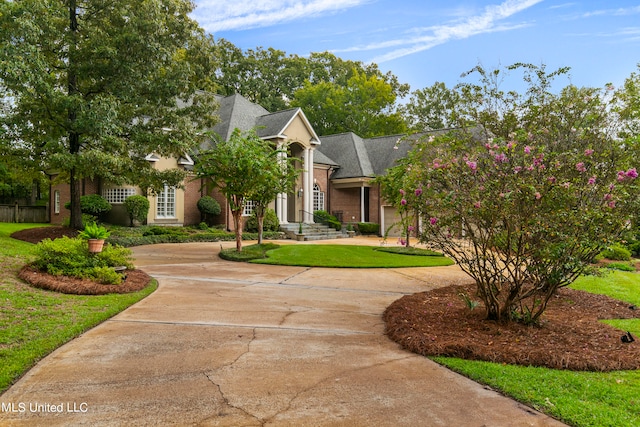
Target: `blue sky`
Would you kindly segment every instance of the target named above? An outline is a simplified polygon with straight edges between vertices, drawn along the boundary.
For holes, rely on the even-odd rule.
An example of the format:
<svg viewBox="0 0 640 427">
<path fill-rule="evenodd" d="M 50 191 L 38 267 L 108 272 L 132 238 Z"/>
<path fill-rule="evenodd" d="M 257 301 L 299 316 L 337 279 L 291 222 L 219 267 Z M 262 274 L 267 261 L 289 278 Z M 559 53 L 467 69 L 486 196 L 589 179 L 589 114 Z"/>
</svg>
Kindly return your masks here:
<svg viewBox="0 0 640 427">
<path fill-rule="evenodd" d="M 433 85 L 438 80 L 450 87 L 464 80 L 459 75 L 479 64 L 489 69 L 522 62 L 538 65 L 545 64 L 549 72 L 565 65 L 571 67 L 570 79 L 558 81 L 564 86 L 570 82 L 579 86 L 601 87 L 610 82 L 618 87 L 640 64 L 640 1 L 483 0 L 203 0 L 194 0 L 197 6 L 192 16 L 209 33 L 218 38 L 224 38 L 241 48 L 272 47 L 290 54 L 307 55 L 311 52 L 330 51 L 342 58 L 377 63 L 383 72 L 390 71 L 414 90 Z M 507 81 L 505 89 L 511 88 L 512 81 Z"/>
</svg>

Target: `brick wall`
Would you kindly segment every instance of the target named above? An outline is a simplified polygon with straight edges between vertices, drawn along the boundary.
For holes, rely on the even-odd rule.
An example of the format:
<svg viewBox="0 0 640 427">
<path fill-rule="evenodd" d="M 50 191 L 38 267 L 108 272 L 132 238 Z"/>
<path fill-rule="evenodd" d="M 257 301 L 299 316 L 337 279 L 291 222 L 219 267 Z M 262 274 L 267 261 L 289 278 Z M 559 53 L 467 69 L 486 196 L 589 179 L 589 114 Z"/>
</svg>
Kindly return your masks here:
<svg viewBox="0 0 640 427">
<path fill-rule="evenodd" d="M 195 181 L 191 175 L 185 180 L 184 203 L 184 226 L 200 224 L 201 220 L 201 214 L 197 207 L 198 200 L 202 197 L 204 190 L 201 190 L 201 179 L 195 179 Z"/>
</svg>

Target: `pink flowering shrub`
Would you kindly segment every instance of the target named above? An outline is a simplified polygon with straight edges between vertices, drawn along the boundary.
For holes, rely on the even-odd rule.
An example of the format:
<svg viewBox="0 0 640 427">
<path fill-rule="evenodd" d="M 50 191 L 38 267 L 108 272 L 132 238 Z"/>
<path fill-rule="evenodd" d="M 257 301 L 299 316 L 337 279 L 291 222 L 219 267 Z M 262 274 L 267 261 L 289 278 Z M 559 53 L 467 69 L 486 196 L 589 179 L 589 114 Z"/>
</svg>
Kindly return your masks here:
<svg viewBox="0 0 640 427">
<path fill-rule="evenodd" d="M 471 103 L 478 98 L 476 91 L 466 107 L 467 121 L 477 123 L 476 127 L 455 131 L 417 143 L 403 164 L 402 184 L 408 196 L 416 188 L 422 188 L 421 198 L 407 202 L 422 219 L 421 240 L 455 260 L 460 267 L 476 281 L 478 295 L 483 301 L 488 319 L 506 322 L 513 320 L 536 324 L 557 288 L 569 285 L 581 274 L 608 243 L 618 238 L 628 226 L 632 211 L 631 204 L 638 193 L 638 175 L 626 146 L 606 132 L 612 121 L 595 90 L 568 87 L 560 95 L 535 97 L 546 89 L 542 81 L 523 99 L 493 91 L 480 92 L 486 97 L 499 97 L 498 102 Z M 485 109 L 494 105 L 503 105 L 499 115 Z M 586 125 L 580 121 L 588 115 L 591 121 Z"/>
<path fill-rule="evenodd" d="M 608 242 L 624 231 L 628 215 L 624 208 L 629 199 L 630 189 L 636 185 L 637 172 L 631 168 L 618 171 L 606 164 L 607 150 L 595 150 L 587 157 L 583 151 L 555 152 L 554 147 L 536 143 L 535 139 L 521 133 L 510 141 L 495 139 L 490 149 L 471 143 L 460 152 L 446 142 L 436 143 L 419 154 L 436 152 L 441 162 L 438 168 L 431 167 L 432 163 L 412 158 L 412 164 L 426 165 L 412 176 L 426 188 L 419 210 L 423 219 L 422 240 L 435 246 L 453 259 L 477 282 L 479 295 L 485 303 L 489 318 L 496 320 L 524 319 L 535 322 L 544 310 L 549 299 L 559 287 L 568 285 L 579 276 Z M 463 156 L 474 159 L 475 168 L 452 160 Z"/>
</svg>

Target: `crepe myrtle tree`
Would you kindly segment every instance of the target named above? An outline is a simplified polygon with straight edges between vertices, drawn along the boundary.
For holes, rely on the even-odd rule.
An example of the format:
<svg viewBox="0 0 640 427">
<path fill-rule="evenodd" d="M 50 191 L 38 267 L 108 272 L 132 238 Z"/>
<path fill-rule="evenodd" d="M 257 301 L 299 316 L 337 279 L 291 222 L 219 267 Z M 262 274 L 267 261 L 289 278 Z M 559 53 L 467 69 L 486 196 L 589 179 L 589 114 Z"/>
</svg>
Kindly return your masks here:
<svg viewBox="0 0 640 427">
<path fill-rule="evenodd" d="M 218 188 L 225 197 L 230 207 L 233 217 L 236 239 L 236 249 L 239 253 L 242 249 L 243 212 L 246 202 L 252 199 L 261 210 L 262 215 L 258 215 L 260 235 L 264 218 L 264 208 L 269 202 L 273 201 L 278 193 L 288 190 L 294 184 L 293 165 L 282 160 L 270 141 L 263 140 L 253 131 L 243 132 L 236 128 L 228 140 L 217 142 L 211 150 L 200 155 L 196 164 L 195 171 L 197 175 L 202 178 L 210 179 L 214 187 Z"/>
<path fill-rule="evenodd" d="M 386 174 L 376 178 L 375 182 L 380 184 L 382 198 L 394 207 L 400 217 L 400 221 L 390 225 L 384 232 L 385 237 L 391 228 L 398 226 L 402 231 L 401 236 L 398 240 L 399 244 L 406 247 L 410 247 L 411 234 L 416 230 L 416 224 L 419 217 L 420 200 L 422 195 L 422 188 L 420 184 L 416 185 L 411 180 L 414 176 L 410 174 L 411 170 L 411 165 L 405 158 L 395 166 L 387 170 Z"/>
<path fill-rule="evenodd" d="M 501 322 L 518 321 L 529 324 L 538 322 L 549 301 L 559 288 L 569 285 L 586 270 L 601 250 L 620 236 L 629 225 L 632 212 L 629 208 L 638 194 L 637 171 L 631 162 L 630 145 L 612 135 L 606 102 L 597 90 L 568 87 L 555 96 L 547 91 L 545 80 L 548 75 L 537 68 L 527 95 L 521 101 L 511 93 L 509 103 L 495 91 L 479 91 L 478 105 L 467 105 L 477 126 L 425 139 L 415 145 L 406 161 L 413 166 L 405 179 L 422 189 L 419 211 L 422 217 L 421 241 L 440 249 L 476 281 L 478 297 L 485 303 L 487 319 Z M 486 111 L 488 105 L 496 106 L 503 102 L 507 109 Z"/>
<path fill-rule="evenodd" d="M 254 210 L 258 224 L 258 244 L 262 244 L 263 240 L 264 220 L 268 204 L 274 201 L 278 194 L 291 192 L 295 183 L 298 172 L 295 168 L 294 159 L 281 155 L 284 151 L 263 143 L 264 154 L 256 160 L 260 161 L 259 172 L 255 174 L 253 192 L 250 199 L 254 202 Z M 255 138 L 255 133 L 251 136 Z"/>
</svg>

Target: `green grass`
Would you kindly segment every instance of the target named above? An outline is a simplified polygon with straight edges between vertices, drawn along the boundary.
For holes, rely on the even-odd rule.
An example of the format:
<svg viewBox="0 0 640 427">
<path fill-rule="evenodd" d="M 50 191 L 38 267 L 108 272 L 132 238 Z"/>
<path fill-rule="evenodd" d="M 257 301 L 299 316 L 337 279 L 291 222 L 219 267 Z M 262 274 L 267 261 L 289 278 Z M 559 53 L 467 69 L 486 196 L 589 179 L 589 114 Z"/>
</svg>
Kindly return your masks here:
<svg viewBox="0 0 640 427">
<path fill-rule="evenodd" d="M 435 361 L 476 381 L 488 385 L 517 400 L 549 414 L 571 425 L 584 427 L 591 426 L 640 426 L 640 371 L 621 371 L 604 373 L 590 372 L 577 372 L 534 367 L 526 367 L 465 360 L 454 358 L 436 357 Z M 573 284 L 572 288 L 608 295 L 631 304 L 640 305 L 640 275 L 636 273 L 622 272 L 617 271 L 609 273 L 602 277 L 590 276 L 582 277 Z M 640 336 L 640 318 L 630 320 L 610 320 L 605 322 Z"/>
<path fill-rule="evenodd" d="M 427 267 L 452 265 L 454 261 L 442 256 L 408 256 L 404 254 L 391 253 L 378 250 L 378 247 L 370 246 L 342 245 L 329 245 L 319 244 L 317 245 L 283 245 L 276 249 L 267 251 L 267 258 L 252 260 L 253 263 L 297 266 L 343 268 L 391 268 L 414 267 Z"/>
<path fill-rule="evenodd" d="M 157 285 L 150 286 L 136 293 L 126 294 L 114 294 L 99 296 L 80 296 L 60 294 L 33 288 L 17 279 L 17 273 L 21 267 L 31 259 L 32 244 L 9 238 L 10 234 L 21 229 L 44 226 L 40 224 L 14 224 L 0 223 L 0 302 L 0 389 L 0 393 L 5 390 L 39 360 L 63 344 L 121 311 L 153 292 Z"/>
</svg>

